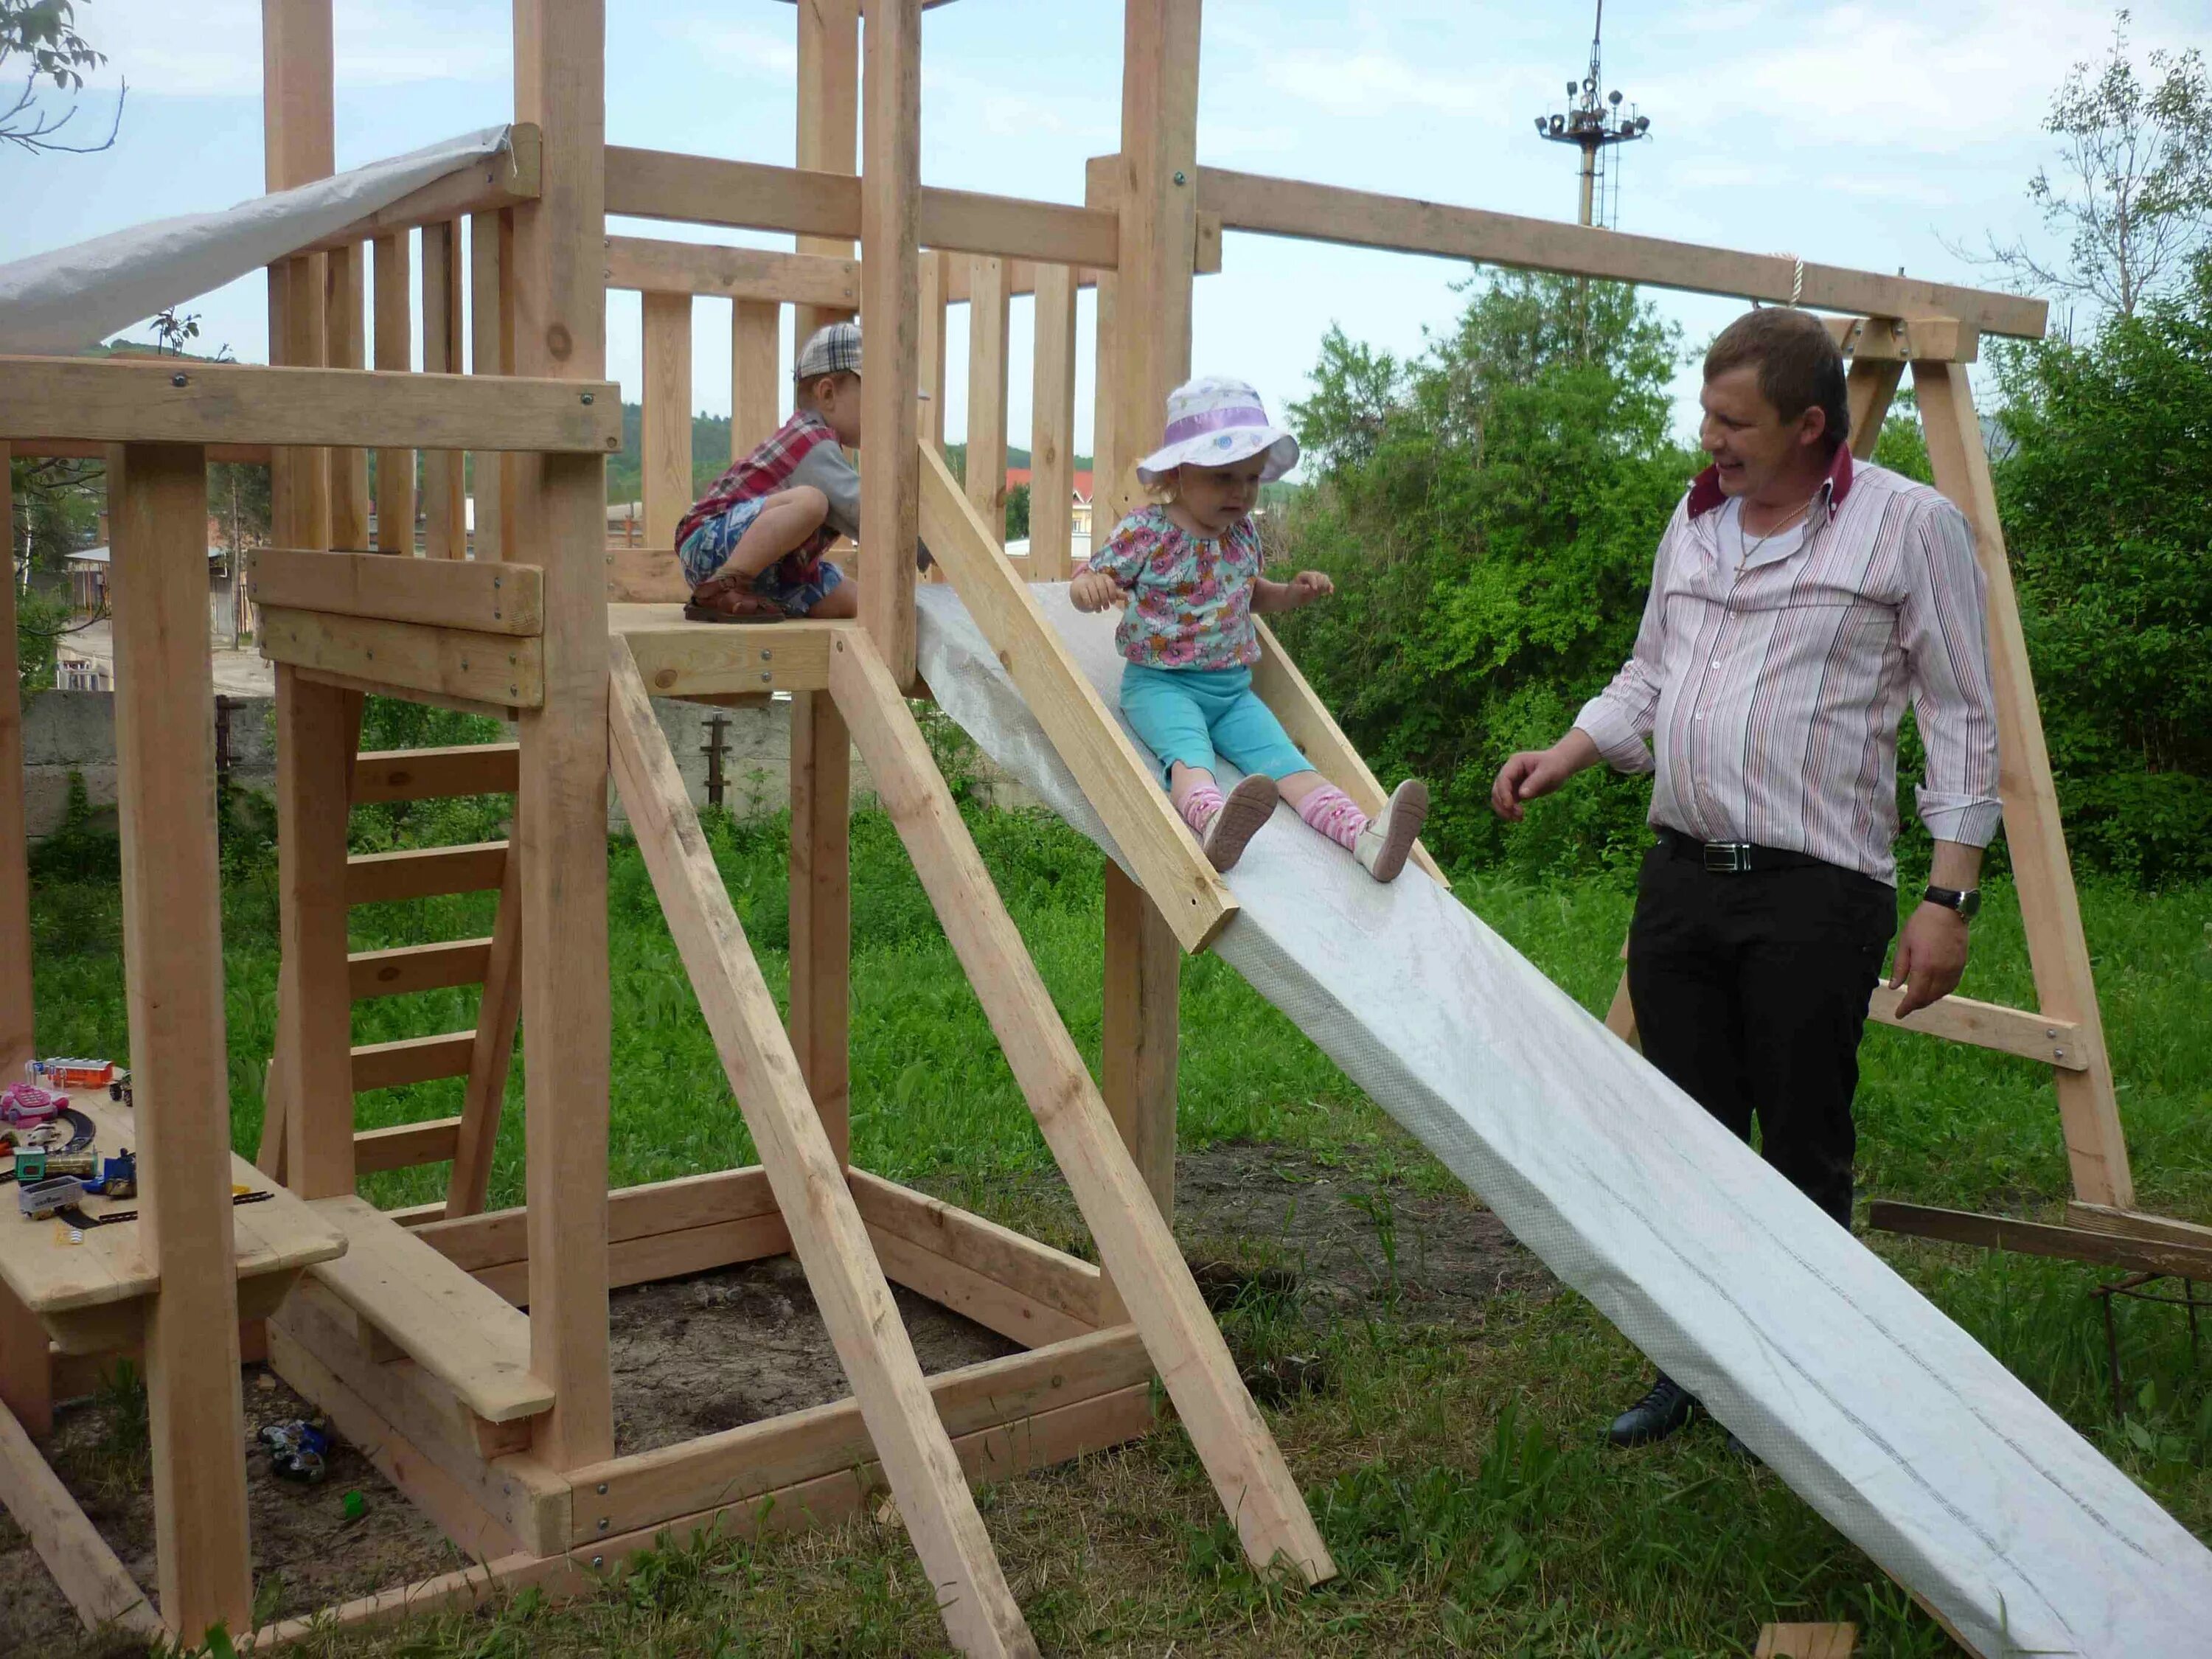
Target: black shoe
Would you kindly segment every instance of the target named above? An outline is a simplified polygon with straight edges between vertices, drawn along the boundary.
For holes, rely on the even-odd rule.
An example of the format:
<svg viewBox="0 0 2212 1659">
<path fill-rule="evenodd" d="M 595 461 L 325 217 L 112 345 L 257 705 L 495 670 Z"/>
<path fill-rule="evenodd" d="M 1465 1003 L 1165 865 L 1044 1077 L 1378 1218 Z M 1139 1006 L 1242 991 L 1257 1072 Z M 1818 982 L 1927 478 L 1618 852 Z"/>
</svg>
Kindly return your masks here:
<svg viewBox="0 0 2212 1659">
<path fill-rule="evenodd" d="M 1730 1430 L 1726 1432 L 1725 1442 L 1727 1450 L 1735 1458 L 1752 1467 L 1763 1467 L 1763 1461 Z"/>
<path fill-rule="evenodd" d="M 1644 1396 L 1614 1419 L 1608 1431 L 1607 1439 L 1615 1446 L 1630 1447 L 1658 1442 L 1677 1432 L 1691 1421 L 1698 1409 L 1695 1398 L 1662 1372 Z"/>
</svg>

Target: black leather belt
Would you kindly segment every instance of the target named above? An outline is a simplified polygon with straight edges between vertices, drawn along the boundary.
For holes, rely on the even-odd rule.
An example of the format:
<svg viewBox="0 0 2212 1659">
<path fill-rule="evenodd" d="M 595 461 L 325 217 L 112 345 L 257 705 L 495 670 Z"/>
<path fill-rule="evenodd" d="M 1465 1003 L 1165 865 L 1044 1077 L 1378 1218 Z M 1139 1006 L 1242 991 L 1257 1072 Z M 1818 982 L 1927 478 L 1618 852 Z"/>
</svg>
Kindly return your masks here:
<svg viewBox="0 0 2212 1659">
<path fill-rule="evenodd" d="M 1674 860 L 1698 863 L 1710 873 L 1734 874 L 1813 866 L 1827 862 L 1800 851 L 1774 848 L 1743 842 L 1705 842 L 1674 830 L 1662 828 L 1657 832 L 1660 845 Z"/>
</svg>

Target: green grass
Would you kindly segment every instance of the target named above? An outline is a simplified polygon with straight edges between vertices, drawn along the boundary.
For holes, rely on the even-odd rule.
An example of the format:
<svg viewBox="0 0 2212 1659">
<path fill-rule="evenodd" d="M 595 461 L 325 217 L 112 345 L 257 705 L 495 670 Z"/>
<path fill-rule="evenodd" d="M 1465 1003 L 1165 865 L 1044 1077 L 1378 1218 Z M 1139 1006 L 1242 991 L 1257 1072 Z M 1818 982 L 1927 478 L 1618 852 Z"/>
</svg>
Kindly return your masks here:
<svg viewBox="0 0 2212 1659">
<path fill-rule="evenodd" d="M 1345 1572 L 1319 1593 L 1291 1595 L 1248 1574 L 1188 1444 L 1176 1433 L 987 1492 L 985 1517 L 1045 1650 L 1082 1653 L 1685 1655 L 1746 1652 L 1761 1618 L 1853 1618 L 1870 1654 L 1942 1654 L 1946 1639 L 1862 1556 L 1772 1478 L 1728 1459 L 1714 1434 L 1692 1434 L 1633 1458 L 1605 1455 L 1595 1430 L 1643 1379 L 1642 1360 L 1580 1297 L 1505 1295 L 1477 1328 L 1319 1321 L 1293 1304 L 1237 1308 L 1224 1317 L 1240 1351 L 1313 1349 L 1337 1382 L 1269 1413 Z M 868 1522 L 807 1538 L 672 1543 L 596 1597 L 555 1608 L 526 1594 L 483 1614 L 440 1616 L 321 1647 L 396 1655 L 902 1653 L 938 1651 L 940 1626 L 902 1534 Z M 1018 1221 L 1049 1159 L 895 836 L 878 812 L 854 821 L 853 1119 L 856 1161 L 897 1178 L 955 1177 L 963 1200 Z M 2212 1392 L 2192 1368 L 2184 1322 L 2163 1309 L 2122 1310 L 2123 1358 L 2135 1400 L 2124 1421 L 2112 1417 L 2089 1269 L 1876 1237 L 1874 1246 L 2202 1536 L 2212 1536 Z M 2158 893 L 2092 884 L 2082 898 L 2144 1206 L 2212 1221 L 2212 888 Z M 1880 1029 L 1868 1036 L 1861 1101 L 1863 1185 L 1882 1196 L 2051 1216 L 2067 1194 L 2065 1158 L 2048 1076 L 2030 1064 Z M 748 1162 L 753 1157 L 634 846 L 610 848 L 615 1087 L 610 1165 L 617 1185 Z M 1286 1022 L 1218 961 L 1200 959 L 1184 974 L 1181 1132 L 1188 1146 L 1233 1138 L 1285 1142 L 1431 1189 L 1450 1182 Z M 33 893 L 43 1051 L 117 1054 L 125 1048 L 112 843 L 80 833 L 43 849 Z M 1078 1043 L 1097 1061 L 1102 900 L 1096 852 L 1038 815 L 972 811 L 969 823 Z M 250 811 L 227 840 L 226 963 L 234 1145 L 257 1145 L 276 974 L 274 862 Z M 1604 884 L 1535 890 L 1468 875 L 1465 901 L 1588 1006 L 1611 996 L 1630 896 Z M 709 838 L 771 985 L 783 992 L 785 824 L 713 818 Z M 364 848 L 471 839 L 500 833 L 501 801 L 362 811 L 355 834 Z M 356 910 L 356 949 L 489 932 L 487 896 Z M 2014 906 L 1999 890 L 1978 927 L 1966 994 L 2019 1003 L 2033 996 Z M 475 994 L 441 992 L 361 1006 L 360 1042 L 468 1025 Z M 453 1113 L 460 1085 L 450 1082 L 362 1097 L 364 1126 Z M 494 1202 L 520 1200 L 520 1079 L 515 1080 L 495 1169 Z M 439 1196 L 441 1170 L 375 1177 L 370 1194 L 387 1205 Z"/>
</svg>

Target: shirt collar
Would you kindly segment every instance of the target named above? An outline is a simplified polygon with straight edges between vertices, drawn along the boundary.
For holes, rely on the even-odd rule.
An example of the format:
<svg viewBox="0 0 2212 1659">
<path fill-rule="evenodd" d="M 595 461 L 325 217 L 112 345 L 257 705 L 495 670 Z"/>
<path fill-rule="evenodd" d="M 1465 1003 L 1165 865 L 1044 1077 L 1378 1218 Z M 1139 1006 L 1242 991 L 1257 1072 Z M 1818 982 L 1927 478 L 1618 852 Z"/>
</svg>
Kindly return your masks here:
<svg viewBox="0 0 2212 1659">
<path fill-rule="evenodd" d="M 1852 486 L 1854 473 L 1852 455 L 1847 444 L 1839 444 L 1816 495 L 1816 500 L 1825 497 L 1825 512 L 1830 520 L 1840 507 Z M 1719 507 L 1727 498 L 1720 486 L 1717 467 L 1711 465 L 1693 479 L 1688 495 L 1688 515 L 1694 520 Z"/>
</svg>

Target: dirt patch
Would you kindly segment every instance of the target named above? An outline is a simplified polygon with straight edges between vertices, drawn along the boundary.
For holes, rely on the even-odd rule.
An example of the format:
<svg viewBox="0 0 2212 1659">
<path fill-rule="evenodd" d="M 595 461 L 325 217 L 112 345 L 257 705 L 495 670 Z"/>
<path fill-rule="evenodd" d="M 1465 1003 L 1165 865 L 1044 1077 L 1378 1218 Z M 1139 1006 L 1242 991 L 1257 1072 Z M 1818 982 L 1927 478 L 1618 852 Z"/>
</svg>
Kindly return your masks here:
<svg viewBox="0 0 2212 1659">
<path fill-rule="evenodd" d="M 617 1453 L 641 1452 L 836 1399 L 850 1392 L 802 1271 L 793 1258 L 781 1257 L 614 1292 L 611 1306 L 611 1347 Z M 333 1437 L 325 1481 L 309 1487 L 275 1478 L 265 1453 L 247 1450 L 249 1515 L 259 1616 L 264 1620 L 307 1613 L 357 1595 L 451 1571 L 463 1564 L 443 1534 L 351 1447 Z M 154 1587 L 154 1512 L 143 1431 L 143 1401 L 112 1395 L 58 1409 L 54 1433 L 42 1446 L 94 1524 L 143 1588 Z M 143 1645 L 88 1639 L 20 1528 L 0 1511 L 0 1656 L 37 1652 L 46 1658 L 143 1652 Z M 925 1372 L 933 1373 L 1016 1351 L 1014 1344 L 916 1295 L 894 1291 Z M 270 1424 L 313 1417 L 312 1407 L 264 1367 L 251 1365 L 244 1374 L 248 1442 Z M 347 1493 L 360 1494 L 360 1518 L 346 1516 Z"/>
<path fill-rule="evenodd" d="M 1227 1142 L 1185 1153 L 1178 1161 L 1176 1233 L 1236 1347 L 1250 1385 L 1267 1404 L 1332 1386 L 1328 1362 L 1310 1339 L 1330 1324 L 1374 1320 L 1473 1324 L 1500 1294 L 1547 1294 L 1557 1283 L 1487 1210 L 1456 1186 L 1432 1191 L 1405 1175 L 1405 1158 L 1332 1163 L 1297 1148 Z M 801 1269 L 787 1256 L 615 1292 L 611 1307 L 611 1340 L 617 1452 L 637 1453 L 836 1399 L 849 1392 Z M 264 1454 L 246 1453 L 254 1568 L 264 1619 L 310 1612 L 349 1597 L 451 1570 L 459 1562 L 451 1545 L 351 1448 L 334 1441 L 325 1481 L 304 1487 L 274 1479 Z M 131 1403 L 110 1397 L 63 1407 L 46 1450 L 102 1534 L 143 1586 L 153 1583 L 153 1513 L 143 1443 L 131 1443 Z M 35 1652 L 48 1659 L 139 1652 L 131 1644 L 87 1639 L 20 1529 L 0 1514 L 0 1656 Z M 1066 1186 L 1052 1174 L 981 1184 L 953 1176 L 920 1184 L 1080 1255 L 1091 1249 Z M 1015 1345 L 923 1298 L 894 1292 L 925 1372 L 933 1373 L 1012 1352 Z M 247 1431 L 308 1414 L 307 1405 L 262 1366 L 246 1371 Z M 345 1496 L 358 1492 L 363 1513 L 349 1519 Z"/>
</svg>

